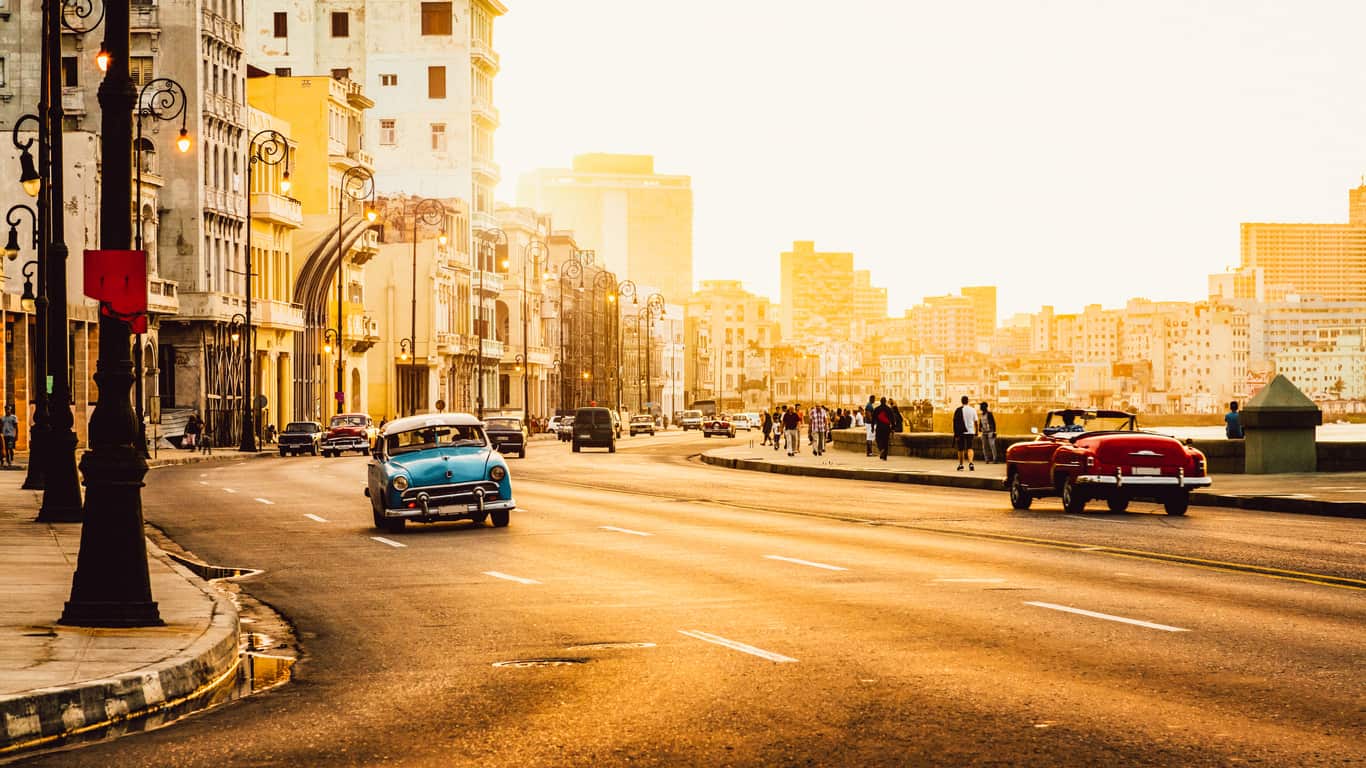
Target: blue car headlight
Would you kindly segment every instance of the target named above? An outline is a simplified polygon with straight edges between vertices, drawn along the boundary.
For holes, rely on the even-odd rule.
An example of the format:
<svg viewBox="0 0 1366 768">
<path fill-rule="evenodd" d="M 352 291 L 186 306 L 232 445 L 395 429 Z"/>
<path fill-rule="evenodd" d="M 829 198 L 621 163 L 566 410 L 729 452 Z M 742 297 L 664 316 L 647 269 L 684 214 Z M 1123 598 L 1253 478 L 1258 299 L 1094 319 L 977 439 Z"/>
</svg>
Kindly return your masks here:
<svg viewBox="0 0 1366 768">
<path fill-rule="evenodd" d="M 409 487 L 409 481 L 407 477 L 403 475 L 398 475 L 393 478 L 392 482 L 394 490 L 403 491 Z"/>
<path fill-rule="evenodd" d="M 506 469 L 502 466 L 494 465 L 490 470 L 489 474 L 490 478 L 496 482 L 501 482 L 506 477 L 507 473 Z"/>
</svg>

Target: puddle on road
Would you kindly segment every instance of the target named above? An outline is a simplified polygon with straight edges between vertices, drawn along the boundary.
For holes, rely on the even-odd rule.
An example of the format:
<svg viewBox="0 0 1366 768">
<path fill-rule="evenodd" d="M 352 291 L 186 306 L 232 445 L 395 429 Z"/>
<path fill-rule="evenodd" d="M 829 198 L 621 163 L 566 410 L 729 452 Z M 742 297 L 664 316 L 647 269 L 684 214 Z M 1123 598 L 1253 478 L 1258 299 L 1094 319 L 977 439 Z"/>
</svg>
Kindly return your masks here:
<svg viewBox="0 0 1366 768">
<path fill-rule="evenodd" d="M 491 663 L 494 668 L 514 668 L 521 669 L 525 668 L 556 667 L 587 664 L 591 660 L 586 658 L 565 658 L 539 658 L 502 661 Z"/>
</svg>

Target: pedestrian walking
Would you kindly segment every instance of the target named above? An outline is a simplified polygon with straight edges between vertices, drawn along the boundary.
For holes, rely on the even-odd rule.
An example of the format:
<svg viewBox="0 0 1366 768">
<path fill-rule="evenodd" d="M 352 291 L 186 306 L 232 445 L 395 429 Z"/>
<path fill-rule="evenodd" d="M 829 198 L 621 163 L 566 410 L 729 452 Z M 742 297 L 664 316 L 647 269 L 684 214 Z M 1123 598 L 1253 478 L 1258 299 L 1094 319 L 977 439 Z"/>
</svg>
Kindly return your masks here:
<svg viewBox="0 0 1366 768">
<path fill-rule="evenodd" d="M 197 446 L 202 424 L 197 413 L 192 413 L 188 419 L 184 428 L 184 435 L 182 441 L 182 448 L 193 451 Z"/>
<path fill-rule="evenodd" d="M 875 395 L 870 395 L 868 400 L 863 409 L 865 429 L 866 451 L 866 456 L 872 456 L 874 443 L 876 435 L 874 416 L 874 412 L 877 406 Z"/>
<path fill-rule="evenodd" d="M 208 422 L 201 422 L 197 442 L 201 454 L 212 455 L 213 433 Z"/>
<path fill-rule="evenodd" d="M 794 456 L 797 450 L 798 431 L 800 423 L 800 419 L 795 406 L 790 409 L 786 406 L 784 406 L 782 421 L 784 432 L 784 437 L 787 450 L 787 455 Z"/>
<path fill-rule="evenodd" d="M 892 422 L 892 413 L 887 404 L 887 399 L 883 396 L 873 411 L 872 425 L 874 432 L 874 437 L 877 447 L 880 460 L 886 461 L 889 447 Z"/>
<path fill-rule="evenodd" d="M 772 416 L 772 434 L 771 436 L 773 449 L 776 453 L 783 441 L 783 433 L 784 429 L 782 419 L 782 414 L 780 410 L 775 409 Z"/>
<path fill-rule="evenodd" d="M 1001 463 L 1001 459 L 997 450 L 996 437 L 997 430 L 994 415 L 989 409 L 989 404 L 983 400 L 980 404 L 980 413 L 979 417 L 983 457 L 985 463 Z"/>
<path fill-rule="evenodd" d="M 2 441 L 0 445 L 0 463 L 6 466 L 13 467 L 18 433 L 18 423 L 14 404 L 6 404 L 3 415 L 0 419 L 0 437 Z"/>
<path fill-rule="evenodd" d="M 772 417 L 768 412 L 764 412 L 761 429 L 763 436 L 763 440 L 760 445 L 766 445 L 770 443 L 772 428 Z"/>
<path fill-rule="evenodd" d="M 888 406 L 891 412 L 891 433 L 899 433 L 903 431 L 904 421 L 902 414 L 894 400 L 888 399 Z"/>
<path fill-rule="evenodd" d="M 793 410 L 797 419 L 797 430 L 794 436 L 794 452 L 800 455 L 800 429 L 806 420 L 804 412 L 801 409 L 801 403 L 794 404 Z"/>
<path fill-rule="evenodd" d="M 978 423 L 976 410 L 970 406 L 968 396 L 964 395 L 961 399 L 961 405 L 954 413 L 953 423 L 955 443 L 958 460 L 958 471 L 963 470 L 965 456 L 969 471 L 974 471 L 975 467 L 973 463 L 973 441 L 976 435 Z"/>
<path fill-rule="evenodd" d="M 1229 412 L 1224 416 L 1226 432 L 1226 438 L 1232 440 L 1244 438 L 1244 434 L 1239 413 L 1239 405 L 1237 401 L 1231 401 L 1229 404 Z"/>
<path fill-rule="evenodd" d="M 819 456 L 823 454 L 827 439 L 828 417 L 823 406 L 817 405 L 811 408 L 809 421 L 811 442 L 813 455 Z"/>
</svg>

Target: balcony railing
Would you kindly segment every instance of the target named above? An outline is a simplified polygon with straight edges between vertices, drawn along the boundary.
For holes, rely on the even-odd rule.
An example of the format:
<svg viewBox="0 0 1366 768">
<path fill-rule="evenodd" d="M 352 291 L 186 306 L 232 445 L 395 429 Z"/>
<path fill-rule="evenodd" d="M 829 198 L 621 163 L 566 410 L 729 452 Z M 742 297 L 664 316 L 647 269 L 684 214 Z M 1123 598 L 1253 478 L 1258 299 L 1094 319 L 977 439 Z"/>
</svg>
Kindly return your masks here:
<svg viewBox="0 0 1366 768">
<path fill-rule="evenodd" d="M 241 26 L 228 20 L 205 7 L 202 12 L 203 20 L 203 31 L 228 42 L 235 47 L 241 48 Z"/>
<path fill-rule="evenodd" d="M 304 309 L 302 304 L 269 300 L 258 300 L 253 305 L 255 314 L 253 318 L 254 322 L 262 326 L 287 330 L 301 330 L 305 329 Z"/>
<path fill-rule="evenodd" d="M 472 161 L 472 170 L 474 174 L 483 176 L 497 183 L 501 178 L 500 170 L 497 164 L 487 159 L 475 157 Z"/>
<path fill-rule="evenodd" d="M 477 38 L 470 41 L 471 63 L 496 73 L 500 65 L 500 56 L 489 45 L 486 41 Z"/>
<path fill-rule="evenodd" d="M 241 195 L 209 186 L 204 186 L 204 207 L 208 210 L 223 214 L 238 216 L 242 216 L 244 203 Z"/>
<path fill-rule="evenodd" d="M 504 343 L 494 339 L 485 338 L 482 343 L 483 357 L 498 359 L 503 356 Z"/>
<path fill-rule="evenodd" d="M 205 94 L 203 98 L 203 110 L 206 114 L 215 116 L 227 122 L 237 123 L 241 122 L 242 105 L 228 97 L 212 94 Z"/>
<path fill-rule="evenodd" d="M 503 274 L 487 271 L 476 271 L 472 274 L 471 283 L 472 287 L 476 290 L 481 290 L 485 295 L 495 296 L 500 295 L 503 289 L 504 279 Z"/>
<path fill-rule="evenodd" d="M 133 31 L 159 28 L 159 8 L 155 5 L 136 3 L 131 6 L 130 19 L 130 26 Z"/>
<path fill-rule="evenodd" d="M 499 126 L 500 114 L 499 110 L 486 100 L 476 97 L 472 104 L 472 115 L 476 120 L 480 120 L 491 126 Z"/>
<path fill-rule="evenodd" d="M 86 114 L 85 93 L 85 89 L 78 87 L 62 87 L 62 107 L 65 113 L 70 114 Z"/>
<path fill-rule="evenodd" d="M 149 313 L 168 314 L 178 314 L 180 306 L 177 294 L 177 282 L 151 276 L 148 279 L 148 309 Z"/>
<path fill-rule="evenodd" d="M 252 218 L 270 221 L 297 228 L 302 226 L 302 214 L 300 201 L 281 195 L 269 192 L 251 194 Z"/>
</svg>

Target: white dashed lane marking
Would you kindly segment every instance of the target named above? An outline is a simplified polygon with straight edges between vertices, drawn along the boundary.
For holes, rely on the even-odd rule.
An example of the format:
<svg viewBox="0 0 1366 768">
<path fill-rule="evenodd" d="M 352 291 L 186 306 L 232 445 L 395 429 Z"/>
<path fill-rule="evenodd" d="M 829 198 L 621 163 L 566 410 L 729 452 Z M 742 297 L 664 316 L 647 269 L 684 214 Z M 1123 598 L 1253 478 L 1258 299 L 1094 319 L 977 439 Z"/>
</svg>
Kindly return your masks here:
<svg viewBox="0 0 1366 768">
<path fill-rule="evenodd" d="M 222 490 L 228 493 L 234 493 L 238 492 L 235 489 L 223 487 Z"/>
<path fill-rule="evenodd" d="M 536 585 L 542 583 L 535 580 L 511 575 L 497 571 L 485 571 L 484 575 L 504 580 L 512 581 L 518 583 L 528 585 Z"/>
<path fill-rule="evenodd" d="M 1188 629 L 1100 613 L 1051 603 L 1031 601 L 1026 601 L 1025 604 L 1043 608 L 1075 614 L 1094 618 L 1123 623 L 1146 628 L 1169 632 L 1188 632 Z"/>
<path fill-rule="evenodd" d="M 384 537 L 369 537 L 373 540 L 395 548 L 405 548 L 407 545 L 401 543 Z"/>
<path fill-rule="evenodd" d="M 199 484 L 208 486 L 209 484 L 207 481 L 201 480 L 200 479 Z"/>
<path fill-rule="evenodd" d="M 254 500 L 260 503 L 267 505 L 274 505 L 274 502 L 268 499 L 262 498 L 257 496 Z"/>
<path fill-rule="evenodd" d="M 650 533 L 627 529 L 614 526 L 599 526 L 603 530 L 616 532 L 643 537 L 653 536 L 654 534 Z"/>
<path fill-rule="evenodd" d="M 765 650 L 699 630 L 679 630 L 680 634 L 710 643 L 779 663 L 797 663 L 798 659 L 793 658 Z"/>
<path fill-rule="evenodd" d="M 320 523 L 327 523 L 331 521 L 316 515 L 307 512 L 304 516 L 307 518 Z"/>
<path fill-rule="evenodd" d="M 962 583 L 967 584 L 988 583 L 993 584 L 1004 583 L 1006 580 L 1002 578 L 938 578 L 933 580 L 935 583 Z"/>
<path fill-rule="evenodd" d="M 816 568 L 834 571 L 845 571 L 849 569 L 843 567 L 821 563 L 799 559 L 776 555 L 765 555 L 764 557 L 768 559 L 796 564 Z"/>
</svg>

